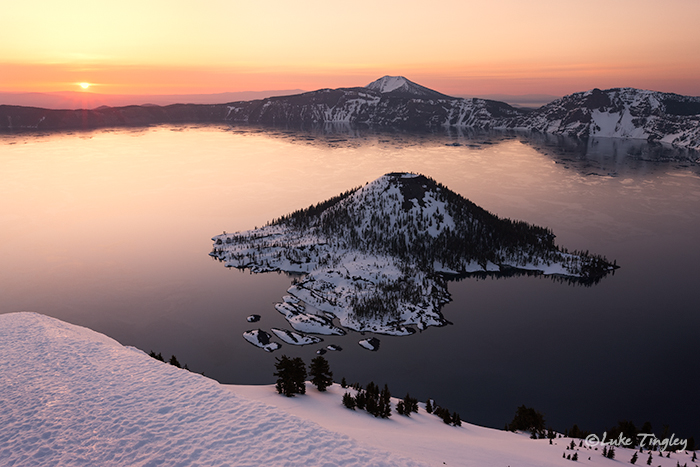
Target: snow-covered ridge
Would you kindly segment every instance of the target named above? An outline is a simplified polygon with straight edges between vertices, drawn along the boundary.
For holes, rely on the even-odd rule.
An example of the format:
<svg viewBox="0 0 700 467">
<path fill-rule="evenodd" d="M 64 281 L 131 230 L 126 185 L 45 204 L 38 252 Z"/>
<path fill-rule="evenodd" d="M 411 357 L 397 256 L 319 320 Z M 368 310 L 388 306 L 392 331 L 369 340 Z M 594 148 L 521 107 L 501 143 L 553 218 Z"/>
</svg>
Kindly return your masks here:
<svg viewBox="0 0 700 467">
<path fill-rule="evenodd" d="M 673 94 L 628 88 L 616 88 L 602 91 L 598 89 L 573 94 L 554 101 L 542 107 L 520 122 L 517 127 L 547 133 L 558 134 L 580 138 L 601 137 L 636 139 L 666 143 L 674 146 L 700 150 L 700 97 L 690 97 Z"/>
<path fill-rule="evenodd" d="M 112 126 L 205 122 L 239 122 L 268 125 L 323 126 L 330 124 L 423 131 L 454 127 L 482 131 L 520 131 L 564 135 L 578 138 L 599 137 L 633 139 L 666 144 L 679 148 L 700 150 L 700 98 L 628 88 L 587 91 L 566 96 L 534 111 L 515 108 L 503 102 L 484 99 L 464 99 L 451 97 L 415 83 L 401 76 L 384 76 L 364 87 L 325 89 L 295 95 L 211 105 L 134 106 L 101 108 L 83 111 L 42 109 L 27 107 L 0 105 L 0 131 L 32 130 L 58 130 Z"/>
<path fill-rule="evenodd" d="M 265 404 L 234 394 L 213 380 L 158 361 L 139 350 L 123 346 L 102 334 L 35 313 L 0 314 L 0 374 L 2 378 L 0 421 L 0 465 L 44 466 L 52 465 L 137 466 L 163 465 L 208 466 L 348 465 L 362 467 L 369 465 L 402 466 L 424 465 L 411 459 L 366 445 Z"/>
<path fill-rule="evenodd" d="M 278 219 L 259 229 L 214 237 L 214 249 L 210 254 L 224 262 L 227 267 L 248 268 L 254 272 L 283 271 L 304 273 L 303 278 L 287 289 L 293 300 L 286 299 L 275 307 L 298 332 L 337 334 L 343 331 L 330 322 L 337 316 L 341 326 L 355 330 L 406 336 L 418 329 L 447 324 L 439 310 L 449 299 L 444 274 L 496 273 L 508 275 L 523 270 L 568 277 L 572 280 L 595 282 L 614 268 L 604 258 L 562 251 L 554 245 L 554 235 L 547 229 L 496 217 L 431 179 L 417 174 L 391 173 L 361 187 Z"/>
<path fill-rule="evenodd" d="M 315 125 L 340 122 L 358 125 L 407 129 L 432 129 L 440 127 L 454 127 L 481 130 L 508 130 L 531 131 L 581 138 L 600 137 L 635 139 L 664 143 L 681 148 L 700 149 L 700 98 L 629 88 L 610 89 L 603 91 L 596 89 L 566 96 L 531 112 L 515 108 L 503 102 L 481 99 L 463 99 L 453 98 L 419 85 L 401 76 L 385 76 L 362 88 L 326 89 L 294 96 L 231 104 L 228 109 L 227 120 L 254 123 Z"/>
</svg>

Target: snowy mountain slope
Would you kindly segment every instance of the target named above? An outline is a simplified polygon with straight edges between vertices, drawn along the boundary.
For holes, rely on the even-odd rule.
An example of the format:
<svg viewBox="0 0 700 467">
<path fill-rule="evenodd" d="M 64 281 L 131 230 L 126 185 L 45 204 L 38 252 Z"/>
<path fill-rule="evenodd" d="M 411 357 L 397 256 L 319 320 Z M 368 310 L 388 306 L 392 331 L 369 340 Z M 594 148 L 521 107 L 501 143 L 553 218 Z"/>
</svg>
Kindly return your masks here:
<svg viewBox="0 0 700 467">
<path fill-rule="evenodd" d="M 212 256 L 224 262 L 227 267 L 248 268 L 253 272 L 282 271 L 304 273 L 304 277 L 287 290 L 293 298 L 275 306 L 297 331 L 329 334 L 336 332 L 329 318 L 338 317 L 341 326 L 355 330 L 398 335 L 411 334 L 414 326 L 419 329 L 447 324 L 439 310 L 449 299 L 445 278 L 441 274 L 497 273 L 509 275 L 521 270 L 566 277 L 584 283 L 597 281 L 615 268 L 603 258 L 591 255 L 565 252 L 554 246 L 554 235 L 547 229 L 496 217 L 431 179 L 421 175 L 392 172 L 362 187 L 278 219 L 259 229 L 215 236 Z"/>
<path fill-rule="evenodd" d="M 336 384 L 323 394 L 307 384 L 307 394 L 289 398 L 276 394 L 272 386 L 223 386 L 215 381 L 156 360 L 137 349 L 125 347 L 105 335 L 35 313 L 0 314 L 0 408 L 0 465 L 31 466 L 152 466 L 156 465 L 179 466 L 416 466 L 429 465 L 550 467 L 573 465 L 561 455 L 578 452 L 580 462 L 604 467 L 619 465 L 632 457 L 632 449 L 616 449 L 616 460 L 602 458 L 599 450 L 577 447 L 575 451 L 565 450 L 571 439 L 558 437 L 551 446 L 547 440 L 530 440 L 526 434 L 515 434 L 463 423 L 461 427 L 448 426 L 422 408 L 410 418 L 398 415 L 394 409 L 390 419 L 377 419 L 364 412 L 347 410 L 339 403 L 344 391 Z M 675 452 L 667 458 L 654 453 L 653 466 L 693 465 L 692 453 Z M 642 454 L 636 465 L 645 465 L 646 453 Z"/>
<path fill-rule="evenodd" d="M 153 359 L 137 349 L 126 347 L 99 333 L 35 313 L 0 314 L 0 408 L 0 465 L 43 466 L 61 465 L 138 466 L 316 466 L 410 466 L 429 465 L 549 467 L 573 465 L 561 455 L 578 452 L 580 462 L 603 467 L 619 465 L 632 457 L 632 449 L 617 448 L 615 460 L 603 458 L 599 450 L 577 446 L 575 451 L 565 449 L 572 440 L 558 437 L 551 446 L 547 440 L 530 440 L 526 434 L 516 434 L 463 423 L 461 427 L 448 426 L 435 416 L 426 413 L 423 406 L 409 418 L 397 414 L 395 398 L 390 419 L 378 419 L 365 412 L 346 410 L 340 402 L 344 390 L 335 383 L 323 394 L 307 383 L 307 394 L 289 398 L 276 394 L 273 386 L 223 386 L 212 380 Z M 653 466 L 694 465 L 688 452 L 674 452 L 667 458 L 654 453 Z M 645 465 L 646 451 L 636 464 Z"/>
<path fill-rule="evenodd" d="M 554 101 L 533 112 L 517 124 L 518 128 L 553 134 L 558 134 L 580 138 L 597 137 L 640 139 L 652 142 L 662 142 L 678 147 L 700 149 L 700 97 L 690 97 L 673 94 L 627 88 L 618 88 L 601 91 L 597 89 L 570 95 Z"/>
<path fill-rule="evenodd" d="M 444 126 L 459 126 L 485 130 L 498 128 L 507 130 L 514 122 L 512 117 L 522 117 L 525 113 L 504 103 L 480 99 L 462 99 L 454 98 L 426 88 L 401 77 L 385 76 L 363 88 L 324 89 L 299 95 L 228 104 L 226 121 L 265 124 L 319 125 L 333 123 L 348 123 L 360 125 L 422 130 Z"/>
<path fill-rule="evenodd" d="M 45 466 L 51 465 L 148 466 L 158 465 L 205 466 L 352 465 L 416 466 L 422 463 L 366 445 L 270 406 L 235 395 L 211 379 L 159 362 L 137 349 L 125 347 L 102 334 L 34 313 L 0 314 L 0 407 L 0 465 Z"/>
<path fill-rule="evenodd" d="M 419 412 L 411 414 L 410 418 L 397 414 L 395 410 L 398 399 L 392 398 L 394 412 L 389 419 L 376 418 L 363 411 L 349 410 L 338 403 L 344 393 L 353 391 L 334 384 L 323 393 L 319 392 L 308 382 L 306 394 L 291 399 L 278 396 L 273 386 L 225 386 L 236 394 L 274 406 L 285 412 L 316 422 L 324 428 L 344 434 L 363 443 L 434 465 L 486 467 L 493 466 L 542 467 L 578 465 L 564 458 L 562 454 L 578 453 L 579 463 L 584 465 L 613 466 L 629 462 L 635 450 L 626 448 L 616 448 L 615 460 L 605 458 L 601 455 L 602 447 L 579 446 L 582 440 L 575 439 L 575 450 L 566 449 L 571 444 L 572 438 L 555 438 L 552 445 L 546 439 L 532 440 L 527 433 L 514 433 L 478 426 L 463 422 L 461 427 L 447 426 L 437 416 L 426 413 L 424 404 L 420 403 Z M 669 458 L 659 457 L 656 451 L 653 456 L 653 466 L 676 467 L 677 463 L 693 467 L 692 452 L 672 452 Z M 647 465 L 648 452 L 639 455 L 638 465 Z"/>
<path fill-rule="evenodd" d="M 479 130 L 511 130 L 530 131 L 581 138 L 596 137 L 635 139 L 664 143 L 681 148 L 700 149 L 700 98 L 628 88 L 590 91 L 568 95 L 531 112 L 515 108 L 502 102 L 474 98 L 468 99 L 452 98 L 414 83 L 403 77 L 384 76 L 363 88 L 326 89 L 294 96 L 230 104 L 227 120 L 252 123 L 316 125 L 341 122 L 360 125 L 409 129 L 433 129 L 443 127 L 455 127 Z"/>
</svg>

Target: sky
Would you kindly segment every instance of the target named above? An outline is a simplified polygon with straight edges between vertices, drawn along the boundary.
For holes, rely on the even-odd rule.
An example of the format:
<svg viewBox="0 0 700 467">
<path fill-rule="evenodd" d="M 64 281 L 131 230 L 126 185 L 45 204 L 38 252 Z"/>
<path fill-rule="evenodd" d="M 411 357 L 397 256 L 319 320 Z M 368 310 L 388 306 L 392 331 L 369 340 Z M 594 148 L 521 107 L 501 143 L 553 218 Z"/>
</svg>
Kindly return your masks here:
<svg viewBox="0 0 700 467">
<path fill-rule="evenodd" d="M 365 85 L 383 75 L 400 75 L 449 95 L 526 94 L 563 95 L 592 88 L 633 87 L 700 96 L 700 0 L 494 0 L 372 1 L 284 0 L 167 0 L 48 0 L 22 1 L 0 0 L 0 92 L 40 92 L 73 91 L 113 94 L 171 94 L 330 88 Z"/>
</svg>

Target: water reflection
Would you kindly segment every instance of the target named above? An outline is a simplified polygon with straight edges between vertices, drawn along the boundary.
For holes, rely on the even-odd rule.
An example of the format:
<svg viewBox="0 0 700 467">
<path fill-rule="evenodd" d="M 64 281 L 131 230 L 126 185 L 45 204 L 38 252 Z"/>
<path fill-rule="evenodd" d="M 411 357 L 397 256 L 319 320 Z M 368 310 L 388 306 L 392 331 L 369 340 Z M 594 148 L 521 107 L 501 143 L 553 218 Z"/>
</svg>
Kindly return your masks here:
<svg viewBox="0 0 700 467">
<path fill-rule="evenodd" d="M 36 311 L 100 331 L 127 345 L 171 356 L 223 382 L 247 384 L 273 383 L 274 358 L 240 338 L 251 326 L 287 328 L 286 319 L 272 308 L 293 279 L 283 274 L 254 275 L 224 268 L 207 257 L 213 236 L 223 231 L 246 230 L 394 171 L 425 173 L 494 214 L 552 228 L 559 244 L 615 258 L 624 267 L 594 287 L 564 287 L 549 280 L 521 275 L 502 280 L 492 276 L 449 282 L 452 299 L 441 311 L 453 325 L 424 331 L 409 338 L 381 337 L 381 350 L 372 353 L 355 344 L 328 355 L 335 375 L 359 382 L 387 382 L 396 394 L 408 392 L 422 400 L 432 397 L 476 423 L 502 428 L 521 404 L 538 408 L 555 428 L 605 429 L 623 419 L 632 419 L 638 426 L 648 419 L 655 428 L 667 423 L 678 436 L 699 435 L 700 427 L 692 410 L 700 380 L 696 346 L 700 317 L 697 311 L 697 266 L 700 262 L 700 178 L 694 154 L 660 155 L 658 146 L 607 140 L 585 144 L 541 135 L 477 134 L 455 130 L 417 134 L 340 128 L 307 130 L 187 125 L 83 132 L 0 136 L 0 255 L 0 312 Z M 285 346 L 282 352 L 309 360 L 308 350 Z M 245 320 L 253 313 L 263 318 L 253 326 Z M 324 344 L 341 344 L 342 337 L 330 337 Z M 355 341 L 371 337 L 350 334 Z"/>
<path fill-rule="evenodd" d="M 427 145 L 432 146 L 465 147 L 471 150 L 483 150 L 502 143 L 516 141 L 529 146 L 568 169 L 573 169 L 586 176 L 619 176 L 623 174 L 639 172 L 645 174 L 668 170 L 668 163 L 674 163 L 671 167 L 687 169 L 700 176 L 700 153 L 694 150 L 673 147 L 663 143 L 649 143 L 644 140 L 609 138 L 591 138 L 584 140 L 558 135 L 534 132 L 479 131 L 466 128 L 449 127 L 433 131 L 418 132 L 414 131 L 360 128 L 348 123 L 329 123 L 312 127 L 281 127 L 237 125 L 229 127 L 228 131 L 239 135 L 254 134 L 281 139 L 287 142 L 329 148 L 358 148 L 364 146 L 386 146 L 398 149 Z"/>
</svg>

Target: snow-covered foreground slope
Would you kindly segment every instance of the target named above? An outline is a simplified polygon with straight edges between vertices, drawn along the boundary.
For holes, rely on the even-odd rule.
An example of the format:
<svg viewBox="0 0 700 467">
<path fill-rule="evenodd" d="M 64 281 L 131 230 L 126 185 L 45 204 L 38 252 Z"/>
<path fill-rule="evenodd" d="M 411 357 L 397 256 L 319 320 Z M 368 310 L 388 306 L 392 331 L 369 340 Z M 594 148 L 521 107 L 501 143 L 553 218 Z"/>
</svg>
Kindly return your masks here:
<svg viewBox="0 0 700 467">
<path fill-rule="evenodd" d="M 344 389 L 335 384 L 322 393 L 308 382 L 306 394 L 288 398 L 279 396 L 273 386 L 250 386 L 230 385 L 226 387 L 236 394 L 274 406 L 285 412 L 313 421 L 327 429 L 341 433 L 361 442 L 437 466 L 501 466 L 536 467 L 585 465 L 610 466 L 628 464 L 635 450 L 624 448 L 616 448 L 615 460 L 604 458 L 602 454 L 602 446 L 589 448 L 579 439 L 574 440 L 576 446 L 574 450 L 567 449 L 571 442 L 571 438 L 556 438 L 550 446 L 548 439 L 533 440 L 526 434 L 509 432 L 463 423 L 459 428 L 445 424 L 437 416 L 426 413 L 424 404 L 420 403 L 419 412 L 408 417 L 397 414 L 395 410 L 398 399 L 392 397 L 393 411 L 389 419 L 376 418 L 364 411 L 346 409 L 340 402 L 343 394 L 353 389 Z M 657 451 L 653 455 L 652 466 L 675 467 L 679 461 L 680 465 L 693 466 L 692 453 L 676 452 L 662 458 Z M 645 465 L 649 455 L 645 448 L 645 453 L 638 453 L 637 465 Z M 578 452 L 578 463 L 562 458 L 563 454 L 571 456 Z"/>
<path fill-rule="evenodd" d="M 437 416 L 426 413 L 421 402 L 419 412 L 407 417 L 396 414 L 395 409 L 390 419 L 376 418 L 364 411 L 353 411 L 342 406 L 339 401 L 346 390 L 335 384 L 324 393 L 320 393 L 308 382 L 306 395 L 299 395 L 293 398 L 280 397 L 275 391 L 274 386 L 227 386 L 232 392 L 276 407 L 283 411 L 315 422 L 327 429 L 344 434 L 358 441 L 437 466 L 502 466 L 535 467 L 589 465 L 608 466 L 626 464 L 633 455 L 633 449 L 616 448 L 616 461 L 601 457 L 602 447 L 594 448 L 579 447 L 580 439 L 575 440 L 576 450 L 566 450 L 572 438 L 557 438 L 551 446 L 548 440 L 532 440 L 525 434 L 519 434 L 463 423 L 461 427 L 446 425 Z M 677 462 L 691 466 L 692 453 L 671 453 L 670 458 L 660 457 L 656 451 L 653 458 L 652 466 L 675 467 Z M 578 451 L 578 465 L 564 458 L 562 454 L 571 455 Z M 637 465 L 646 465 L 648 453 L 639 454 Z M 394 409 L 398 399 L 392 399 Z"/>
<path fill-rule="evenodd" d="M 530 440 L 527 436 L 465 424 L 460 427 L 448 426 L 422 409 L 408 418 L 394 412 L 390 419 L 377 419 L 366 413 L 343 408 L 340 400 L 344 390 L 335 384 L 323 394 L 307 383 L 307 394 L 289 398 L 276 394 L 272 386 L 222 386 L 215 381 L 160 362 L 133 348 L 125 347 L 102 334 L 35 313 L 0 314 L 0 466 L 88 466 L 246 466 L 417 466 L 422 465 L 543 467 L 576 465 L 562 457 L 571 439 L 559 438 L 551 446 L 547 440 Z M 579 464 L 605 466 L 626 464 L 633 454 L 630 449 L 618 449 L 615 461 L 601 457 L 602 452 L 578 447 Z M 662 458 L 654 455 L 652 466 L 692 465 L 690 453 L 675 453 Z M 636 464 L 645 465 L 648 454 L 644 452 Z"/>
<path fill-rule="evenodd" d="M 346 465 L 362 466 L 377 465 L 408 466 L 421 464 L 399 455 L 371 447 L 270 406 L 238 396 L 211 379 L 159 362 L 137 349 L 125 347 L 102 334 L 35 313 L 13 313 L 0 316 L 0 465 L 34 466 L 69 465 L 114 466 L 214 466 L 275 465 L 304 466 Z"/>
</svg>

